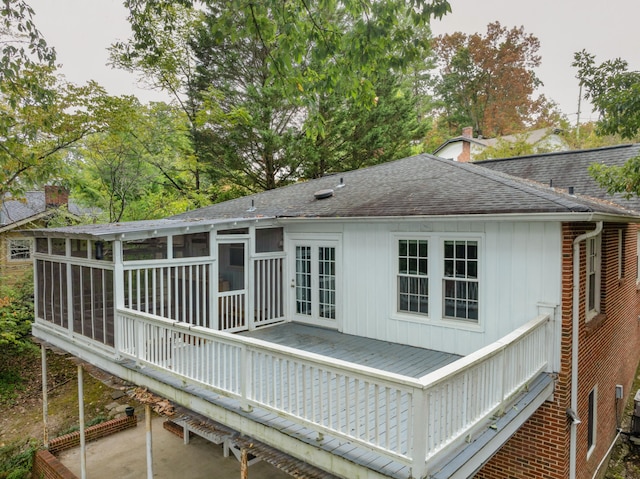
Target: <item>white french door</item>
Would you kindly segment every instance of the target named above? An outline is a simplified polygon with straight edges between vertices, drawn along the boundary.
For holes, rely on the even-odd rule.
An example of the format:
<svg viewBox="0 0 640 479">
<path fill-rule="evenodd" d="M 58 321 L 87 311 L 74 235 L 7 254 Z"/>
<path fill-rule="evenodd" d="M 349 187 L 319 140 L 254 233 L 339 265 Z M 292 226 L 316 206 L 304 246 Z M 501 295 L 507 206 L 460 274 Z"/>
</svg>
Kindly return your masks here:
<svg viewBox="0 0 640 479">
<path fill-rule="evenodd" d="M 316 325 L 337 328 L 337 323 L 339 319 L 339 302 L 340 292 L 338 288 L 339 282 L 339 254 L 338 241 L 320 240 L 307 241 L 301 240 L 292 242 L 293 262 L 291 286 L 293 290 L 293 316 L 295 321 Z"/>
</svg>

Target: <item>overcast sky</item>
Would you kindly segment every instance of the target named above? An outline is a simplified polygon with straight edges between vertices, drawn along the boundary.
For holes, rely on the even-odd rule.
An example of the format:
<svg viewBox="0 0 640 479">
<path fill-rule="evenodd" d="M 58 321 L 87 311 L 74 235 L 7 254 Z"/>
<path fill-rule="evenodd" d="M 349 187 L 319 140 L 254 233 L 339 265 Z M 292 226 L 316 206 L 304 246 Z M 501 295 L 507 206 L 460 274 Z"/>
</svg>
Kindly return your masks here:
<svg viewBox="0 0 640 479">
<path fill-rule="evenodd" d="M 542 92 L 560 105 L 561 109 L 573 123 L 576 118 L 578 98 L 578 85 L 575 78 L 576 70 L 570 66 L 575 52 L 584 49 L 596 55 L 597 62 L 617 57 L 625 58 L 634 70 L 640 70 L 640 1 L 634 0 L 539 0 L 529 2 L 510 0 L 450 0 L 453 12 L 440 20 L 431 22 L 434 35 L 459 31 L 469 34 L 477 32 L 485 34 L 487 24 L 498 20 L 504 27 L 524 26 L 525 32 L 537 36 L 541 43 L 542 66 L 536 72 L 544 84 Z M 112 94 L 135 94 L 143 101 L 166 99 L 163 95 L 143 90 L 136 86 L 136 78 L 128 73 L 114 70 L 107 66 L 108 54 L 106 48 L 114 41 L 127 39 L 130 31 L 126 20 L 127 12 L 120 0 L 28 0 L 36 13 L 35 21 L 50 45 L 56 48 L 62 71 L 71 82 L 82 83 L 94 78 Z M 583 105 L 582 121 L 588 120 L 591 112 Z"/>
</svg>

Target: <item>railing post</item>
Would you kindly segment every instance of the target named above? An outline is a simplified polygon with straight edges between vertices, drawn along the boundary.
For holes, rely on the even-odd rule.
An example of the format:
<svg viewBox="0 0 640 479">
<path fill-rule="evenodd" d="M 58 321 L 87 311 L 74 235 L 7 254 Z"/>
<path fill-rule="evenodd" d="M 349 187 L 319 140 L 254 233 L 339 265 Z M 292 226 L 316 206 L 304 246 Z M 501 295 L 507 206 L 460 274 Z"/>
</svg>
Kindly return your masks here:
<svg viewBox="0 0 640 479">
<path fill-rule="evenodd" d="M 241 376 L 240 387 L 240 401 L 242 410 L 246 412 L 251 412 L 252 408 L 249 402 L 248 396 L 252 379 L 251 370 L 250 352 L 246 345 L 242 345 L 240 352 L 240 372 Z"/>
<path fill-rule="evenodd" d="M 412 417 L 408 417 L 408 421 L 412 428 L 412 446 L 410 451 L 411 457 L 411 478 L 420 479 L 426 477 L 427 470 L 426 466 L 427 446 L 427 439 L 429 432 L 429 417 L 427 409 L 427 396 L 428 392 L 425 388 L 420 389 L 414 388 L 412 394 L 412 408 L 411 413 Z"/>
<path fill-rule="evenodd" d="M 114 342 L 116 358 L 120 358 L 121 354 L 123 329 L 121 318 L 119 318 L 119 313 L 124 305 L 124 270 L 122 258 L 122 250 L 120 241 L 114 241 L 112 250 L 114 266 L 112 292 L 113 290 L 114 324 Z"/>
</svg>

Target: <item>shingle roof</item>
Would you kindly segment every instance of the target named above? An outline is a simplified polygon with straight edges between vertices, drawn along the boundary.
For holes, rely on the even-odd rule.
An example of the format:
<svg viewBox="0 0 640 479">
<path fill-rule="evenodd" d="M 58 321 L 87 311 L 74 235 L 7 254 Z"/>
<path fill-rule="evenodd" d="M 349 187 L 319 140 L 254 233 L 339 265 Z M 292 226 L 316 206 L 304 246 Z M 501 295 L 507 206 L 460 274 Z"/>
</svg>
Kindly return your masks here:
<svg viewBox="0 0 640 479">
<path fill-rule="evenodd" d="M 0 200 L 0 226 L 7 225 L 35 216 L 46 211 L 45 198 L 45 191 L 27 191 L 22 199 L 16 199 L 8 198 L 4 200 Z M 68 205 L 68 212 L 78 216 L 86 214 L 95 214 L 94 210 L 82 207 L 70 199 Z"/>
<path fill-rule="evenodd" d="M 640 143 L 593 149 L 551 153 L 511 158 L 481 161 L 476 164 L 488 169 L 539 182 L 548 186 L 552 180 L 553 188 L 567 189 L 572 186 L 576 194 L 589 196 L 614 202 L 628 209 L 640 211 L 640 198 L 635 197 L 628 199 L 619 194 L 611 196 L 594 181 L 588 170 L 591 164 L 600 163 L 610 166 L 622 166 L 628 159 L 640 155 Z"/>
<path fill-rule="evenodd" d="M 595 212 L 608 214 L 625 215 L 630 213 L 616 205 L 579 196 L 575 197 L 539 184 L 506 175 L 478 165 L 459 163 L 429 155 L 423 154 L 388 163 L 296 184 L 209 206 L 173 217 L 172 219 L 252 218 L 265 217 L 377 217 L 431 215 L 466 215 L 483 214 Z M 325 199 L 315 199 L 314 192 L 333 188 L 334 195 Z M 337 188 L 341 176 L 344 180 L 344 187 Z"/>
</svg>

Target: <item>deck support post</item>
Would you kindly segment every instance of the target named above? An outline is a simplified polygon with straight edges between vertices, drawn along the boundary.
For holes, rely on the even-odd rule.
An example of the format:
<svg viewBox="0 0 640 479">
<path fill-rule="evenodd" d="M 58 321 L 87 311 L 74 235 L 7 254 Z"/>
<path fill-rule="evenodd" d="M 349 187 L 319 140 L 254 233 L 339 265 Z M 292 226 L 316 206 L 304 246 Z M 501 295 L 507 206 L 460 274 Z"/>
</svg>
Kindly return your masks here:
<svg viewBox="0 0 640 479">
<path fill-rule="evenodd" d="M 77 367 L 78 385 L 79 420 L 80 450 L 81 479 L 86 479 L 87 475 L 86 466 L 86 449 L 85 428 L 84 405 L 83 367 L 79 363 Z"/>
<path fill-rule="evenodd" d="M 241 450 L 240 473 L 240 479 L 248 479 L 248 449 L 244 446 Z"/>
<path fill-rule="evenodd" d="M 41 363 L 42 385 L 42 391 L 43 403 L 42 407 L 43 421 L 43 444 L 45 449 L 48 449 L 49 445 L 48 418 L 48 395 L 47 372 L 47 352 L 45 344 L 41 344 Z"/>
<path fill-rule="evenodd" d="M 145 414 L 146 436 L 146 451 L 147 473 L 147 479 L 153 479 L 153 466 L 152 443 L 152 424 L 151 407 L 148 403 L 145 406 Z"/>
</svg>

